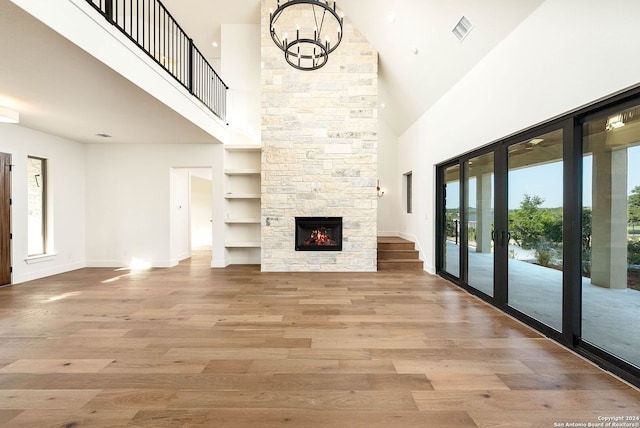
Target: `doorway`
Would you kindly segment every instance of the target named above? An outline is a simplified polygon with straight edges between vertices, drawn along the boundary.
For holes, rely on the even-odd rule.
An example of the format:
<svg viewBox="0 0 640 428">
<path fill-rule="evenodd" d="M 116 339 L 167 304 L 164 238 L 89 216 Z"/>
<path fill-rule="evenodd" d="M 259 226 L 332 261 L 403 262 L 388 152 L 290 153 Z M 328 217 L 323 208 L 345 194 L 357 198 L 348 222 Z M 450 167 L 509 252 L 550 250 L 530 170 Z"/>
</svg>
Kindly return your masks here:
<svg viewBox="0 0 640 428">
<path fill-rule="evenodd" d="M 210 255 L 212 248 L 212 209 L 213 205 L 211 171 L 209 167 L 190 170 L 190 195 L 191 207 L 190 211 L 191 249 L 192 252 L 206 252 Z"/>
<path fill-rule="evenodd" d="M 210 260 L 212 255 L 212 217 L 213 207 L 212 184 L 212 169 L 208 167 L 195 167 L 191 168 L 171 168 L 171 209 L 170 213 L 171 233 L 171 258 L 174 264 L 197 255 Z"/>
</svg>

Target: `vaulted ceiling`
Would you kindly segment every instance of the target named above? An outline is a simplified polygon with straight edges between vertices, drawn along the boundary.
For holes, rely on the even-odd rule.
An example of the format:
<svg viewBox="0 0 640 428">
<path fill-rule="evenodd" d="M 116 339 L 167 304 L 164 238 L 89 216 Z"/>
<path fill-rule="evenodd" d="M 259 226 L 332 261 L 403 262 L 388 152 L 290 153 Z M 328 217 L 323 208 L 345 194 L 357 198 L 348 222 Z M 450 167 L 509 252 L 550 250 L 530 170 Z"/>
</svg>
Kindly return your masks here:
<svg viewBox="0 0 640 428">
<path fill-rule="evenodd" d="M 134 85 L 28 15 L 8 0 L 0 0 L 0 50 L 2 57 L 0 68 L 0 105 L 17 108 L 21 113 L 21 123 L 25 126 L 83 142 L 99 142 L 98 132 L 115 135 L 111 142 L 212 142 L 210 136 Z M 380 116 L 399 136 L 544 1 L 541 0 L 338 0 L 338 6 L 378 51 L 380 76 L 379 107 Z M 163 0 L 166 6 L 204 54 L 214 64 L 220 61 L 220 25 L 225 24 L 260 24 L 260 0 Z M 475 26 L 462 43 L 452 34 L 452 29 L 463 15 Z"/>
<path fill-rule="evenodd" d="M 404 131 L 544 1 L 542 0 L 337 0 L 337 5 L 379 52 L 380 88 L 380 115 L 399 135 Z M 260 0 L 164 0 L 165 5 L 183 25 L 210 59 L 220 58 L 220 47 L 212 47 L 213 41 L 220 43 L 220 24 L 260 23 Z M 474 25 L 472 30 L 461 43 L 451 31 L 463 15 Z M 277 0 L 266 0 L 267 4 L 275 6 Z"/>
</svg>

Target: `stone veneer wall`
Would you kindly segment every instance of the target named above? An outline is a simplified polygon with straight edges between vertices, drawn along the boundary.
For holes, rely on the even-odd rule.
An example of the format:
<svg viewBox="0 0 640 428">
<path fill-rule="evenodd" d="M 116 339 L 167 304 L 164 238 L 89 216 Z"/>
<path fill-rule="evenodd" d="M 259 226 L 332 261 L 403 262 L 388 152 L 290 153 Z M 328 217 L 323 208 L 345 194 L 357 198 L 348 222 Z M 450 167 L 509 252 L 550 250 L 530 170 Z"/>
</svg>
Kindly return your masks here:
<svg viewBox="0 0 640 428">
<path fill-rule="evenodd" d="M 276 47 L 269 34 L 269 8 L 275 9 L 276 0 L 262 0 L 261 46 L 262 50 L 262 136 L 261 217 L 262 271 L 375 271 L 377 267 L 377 194 L 377 53 L 346 16 L 344 22 L 344 36 L 342 42 L 324 67 L 315 71 L 299 71 L 288 65 L 281 50 Z M 330 216 L 343 217 L 343 252 L 295 252 L 295 216 Z"/>
</svg>

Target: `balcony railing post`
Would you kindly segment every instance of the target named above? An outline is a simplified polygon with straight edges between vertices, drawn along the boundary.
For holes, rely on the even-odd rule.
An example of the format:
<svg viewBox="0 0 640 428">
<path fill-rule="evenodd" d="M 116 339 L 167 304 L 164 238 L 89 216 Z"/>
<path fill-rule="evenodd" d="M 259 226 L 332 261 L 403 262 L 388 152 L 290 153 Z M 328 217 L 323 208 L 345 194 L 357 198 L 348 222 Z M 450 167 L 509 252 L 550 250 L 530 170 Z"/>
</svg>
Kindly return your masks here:
<svg viewBox="0 0 640 428">
<path fill-rule="evenodd" d="M 114 2 L 118 0 L 105 0 L 105 16 L 109 22 L 113 24 L 115 22 L 114 9 Z"/>
<path fill-rule="evenodd" d="M 193 89 L 195 77 L 194 66 L 194 46 L 193 39 L 189 38 L 188 41 L 188 89 L 191 94 L 195 94 Z"/>
</svg>

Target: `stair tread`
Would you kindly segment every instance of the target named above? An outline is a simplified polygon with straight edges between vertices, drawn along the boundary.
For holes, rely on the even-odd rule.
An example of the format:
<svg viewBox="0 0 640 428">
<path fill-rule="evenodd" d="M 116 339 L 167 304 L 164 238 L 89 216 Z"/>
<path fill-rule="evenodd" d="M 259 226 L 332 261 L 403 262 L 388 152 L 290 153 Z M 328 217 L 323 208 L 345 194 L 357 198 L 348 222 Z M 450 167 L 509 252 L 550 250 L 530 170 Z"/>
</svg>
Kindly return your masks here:
<svg viewBox="0 0 640 428">
<path fill-rule="evenodd" d="M 384 250 L 401 249 L 412 250 L 416 249 L 413 243 L 405 244 L 407 243 L 391 243 L 381 244 L 379 243 L 377 248 L 379 249 L 377 250 Z"/>
<path fill-rule="evenodd" d="M 378 260 L 388 260 L 409 259 L 419 259 L 419 255 L 417 251 L 402 251 L 390 252 L 387 251 L 383 252 L 378 252 Z"/>
<path fill-rule="evenodd" d="M 394 243 L 392 244 L 399 243 L 408 243 L 412 244 L 414 243 L 410 241 L 399 237 L 394 237 L 380 236 L 378 237 L 377 238 L 377 242 L 380 243 Z"/>
</svg>

